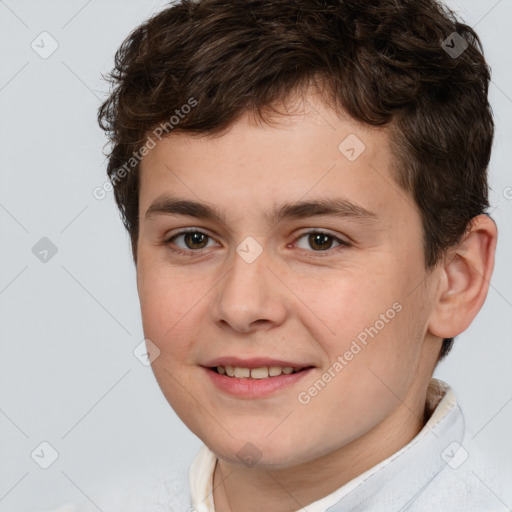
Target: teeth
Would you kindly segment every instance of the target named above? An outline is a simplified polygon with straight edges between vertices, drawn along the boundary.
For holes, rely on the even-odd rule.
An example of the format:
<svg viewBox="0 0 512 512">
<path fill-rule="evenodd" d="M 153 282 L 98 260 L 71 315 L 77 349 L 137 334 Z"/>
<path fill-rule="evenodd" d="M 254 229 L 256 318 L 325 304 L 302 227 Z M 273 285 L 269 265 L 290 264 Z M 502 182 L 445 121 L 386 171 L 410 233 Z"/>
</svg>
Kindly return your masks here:
<svg viewBox="0 0 512 512">
<path fill-rule="evenodd" d="M 248 378 L 250 375 L 250 369 L 246 368 L 236 367 L 234 369 L 234 376 L 237 378 Z"/>
<path fill-rule="evenodd" d="M 216 368 L 218 373 L 222 375 L 226 375 L 230 377 L 243 378 L 261 379 L 278 376 L 282 374 L 288 375 L 301 369 L 294 370 L 292 367 L 262 367 L 249 369 L 249 368 L 226 366 L 217 366 Z"/>
<path fill-rule="evenodd" d="M 271 377 L 280 375 L 282 372 L 282 368 L 280 367 L 270 367 L 269 370 L 269 374 Z"/>
<path fill-rule="evenodd" d="M 269 374 L 268 368 L 264 367 L 260 367 L 262 368 L 255 368 L 251 369 L 250 374 L 251 378 L 255 379 L 259 379 L 268 378 Z"/>
</svg>

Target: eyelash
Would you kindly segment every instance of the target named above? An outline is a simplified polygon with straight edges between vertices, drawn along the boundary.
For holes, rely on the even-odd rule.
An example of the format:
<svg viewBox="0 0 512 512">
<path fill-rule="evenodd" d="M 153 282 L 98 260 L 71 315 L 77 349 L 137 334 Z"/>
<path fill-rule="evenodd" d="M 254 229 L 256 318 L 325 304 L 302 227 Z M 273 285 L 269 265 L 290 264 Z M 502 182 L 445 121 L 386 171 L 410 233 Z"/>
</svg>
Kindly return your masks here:
<svg viewBox="0 0 512 512">
<path fill-rule="evenodd" d="M 318 251 L 301 249 L 308 252 L 316 253 L 314 257 L 323 257 L 331 255 L 332 251 L 335 249 L 340 249 L 351 246 L 348 242 L 337 237 L 329 233 L 329 232 L 318 229 L 313 229 L 303 232 L 295 239 L 294 243 L 307 235 L 314 234 L 322 234 L 326 236 L 341 245 L 333 248 Z M 189 257 L 193 257 L 197 253 L 201 252 L 204 249 L 192 249 L 186 250 L 173 248 L 171 244 L 174 239 L 189 233 L 198 233 L 204 235 L 209 239 L 213 239 L 208 234 L 194 228 L 179 231 L 168 239 L 164 241 L 164 243 L 172 253 Z"/>
</svg>

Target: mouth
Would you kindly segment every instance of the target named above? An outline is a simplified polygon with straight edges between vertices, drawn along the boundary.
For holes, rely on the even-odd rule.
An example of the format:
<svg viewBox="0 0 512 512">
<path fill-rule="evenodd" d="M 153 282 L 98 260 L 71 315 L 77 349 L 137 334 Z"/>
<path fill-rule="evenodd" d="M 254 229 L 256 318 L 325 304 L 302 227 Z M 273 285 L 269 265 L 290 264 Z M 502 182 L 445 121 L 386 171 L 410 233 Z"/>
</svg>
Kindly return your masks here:
<svg viewBox="0 0 512 512">
<path fill-rule="evenodd" d="M 295 386 L 316 368 L 309 363 L 264 357 L 241 358 L 232 356 L 225 356 L 207 361 L 202 365 L 212 384 L 222 392 L 241 399 L 255 399 L 273 396 Z"/>
<path fill-rule="evenodd" d="M 278 377 L 282 375 L 289 375 L 298 373 L 313 367 L 309 366 L 301 367 L 283 366 L 285 367 L 277 366 L 264 366 L 252 368 L 237 366 L 225 365 L 227 366 L 215 366 L 208 368 L 216 373 L 227 377 L 259 380 Z"/>
</svg>

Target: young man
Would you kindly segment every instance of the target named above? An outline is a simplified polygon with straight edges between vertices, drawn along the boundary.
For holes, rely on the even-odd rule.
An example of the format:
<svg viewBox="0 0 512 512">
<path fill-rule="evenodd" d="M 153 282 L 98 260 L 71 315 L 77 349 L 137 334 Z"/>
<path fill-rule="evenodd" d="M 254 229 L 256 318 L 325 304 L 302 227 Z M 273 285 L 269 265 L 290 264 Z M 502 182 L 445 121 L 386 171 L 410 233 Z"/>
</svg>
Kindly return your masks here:
<svg viewBox="0 0 512 512">
<path fill-rule="evenodd" d="M 153 371 L 165 397 L 187 427 L 205 443 L 190 469 L 190 482 L 148 491 L 144 511 L 161 498 L 166 509 L 226 512 L 359 511 L 505 511 L 490 478 L 470 442 L 452 389 L 431 376 L 438 361 L 448 353 L 454 338 L 469 326 L 485 300 L 493 268 L 497 234 L 495 224 L 487 214 L 487 168 L 493 136 L 493 122 L 487 98 L 489 73 L 476 33 L 434 0 L 208 0 L 182 1 L 153 17 L 134 31 L 119 49 L 111 78 L 115 86 L 98 115 L 113 144 L 107 170 L 133 247 L 144 332 Z"/>
</svg>

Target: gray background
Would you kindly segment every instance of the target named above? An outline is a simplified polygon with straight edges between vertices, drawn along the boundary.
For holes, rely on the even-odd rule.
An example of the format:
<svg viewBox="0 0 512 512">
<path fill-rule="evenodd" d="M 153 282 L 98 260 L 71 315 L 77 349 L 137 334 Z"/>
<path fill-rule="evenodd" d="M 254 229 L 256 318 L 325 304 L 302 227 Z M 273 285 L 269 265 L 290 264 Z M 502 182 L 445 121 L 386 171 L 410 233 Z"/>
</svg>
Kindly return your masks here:
<svg viewBox="0 0 512 512">
<path fill-rule="evenodd" d="M 0 141 L 1 157 L 0 222 L 2 237 L 0 256 L 0 332 L 1 338 L 0 385 L 0 511 L 44 510 L 70 501 L 81 502 L 85 494 L 94 497 L 101 484 L 156 465 L 188 464 L 201 443 L 183 426 L 161 394 L 151 371 L 134 357 L 133 350 L 143 339 L 134 272 L 128 241 L 110 192 L 102 201 L 93 198 L 92 189 L 105 182 L 104 133 L 96 126 L 96 111 L 108 88 L 100 76 L 111 69 L 116 48 L 134 27 L 164 6 L 166 2 L 77 0 L 58 1 L 0 0 Z M 458 338 L 453 352 L 435 373 L 454 387 L 469 425 L 495 464 L 501 467 L 512 483 L 512 379 L 511 364 L 512 292 L 512 176 L 510 171 L 512 130 L 512 72 L 510 53 L 512 46 L 512 0 L 453 0 L 448 3 L 480 34 L 493 74 L 490 97 L 498 130 L 490 169 L 492 214 L 500 229 L 497 262 L 487 302 L 469 330 Z M 60 456 L 46 471 L 30 457 L 43 440 L 51 444 Z M 42 237 L 48 237 L 58 250 L 45 264 L 31 250 Z M 54 39 L 60 46 L 47 58 L 43 58 L 30 46 L 34 40 L 39 52 L 50 51 Z M 506 494 L 498 497 L 512 509 L 512 484 Z"/>
</svg>

